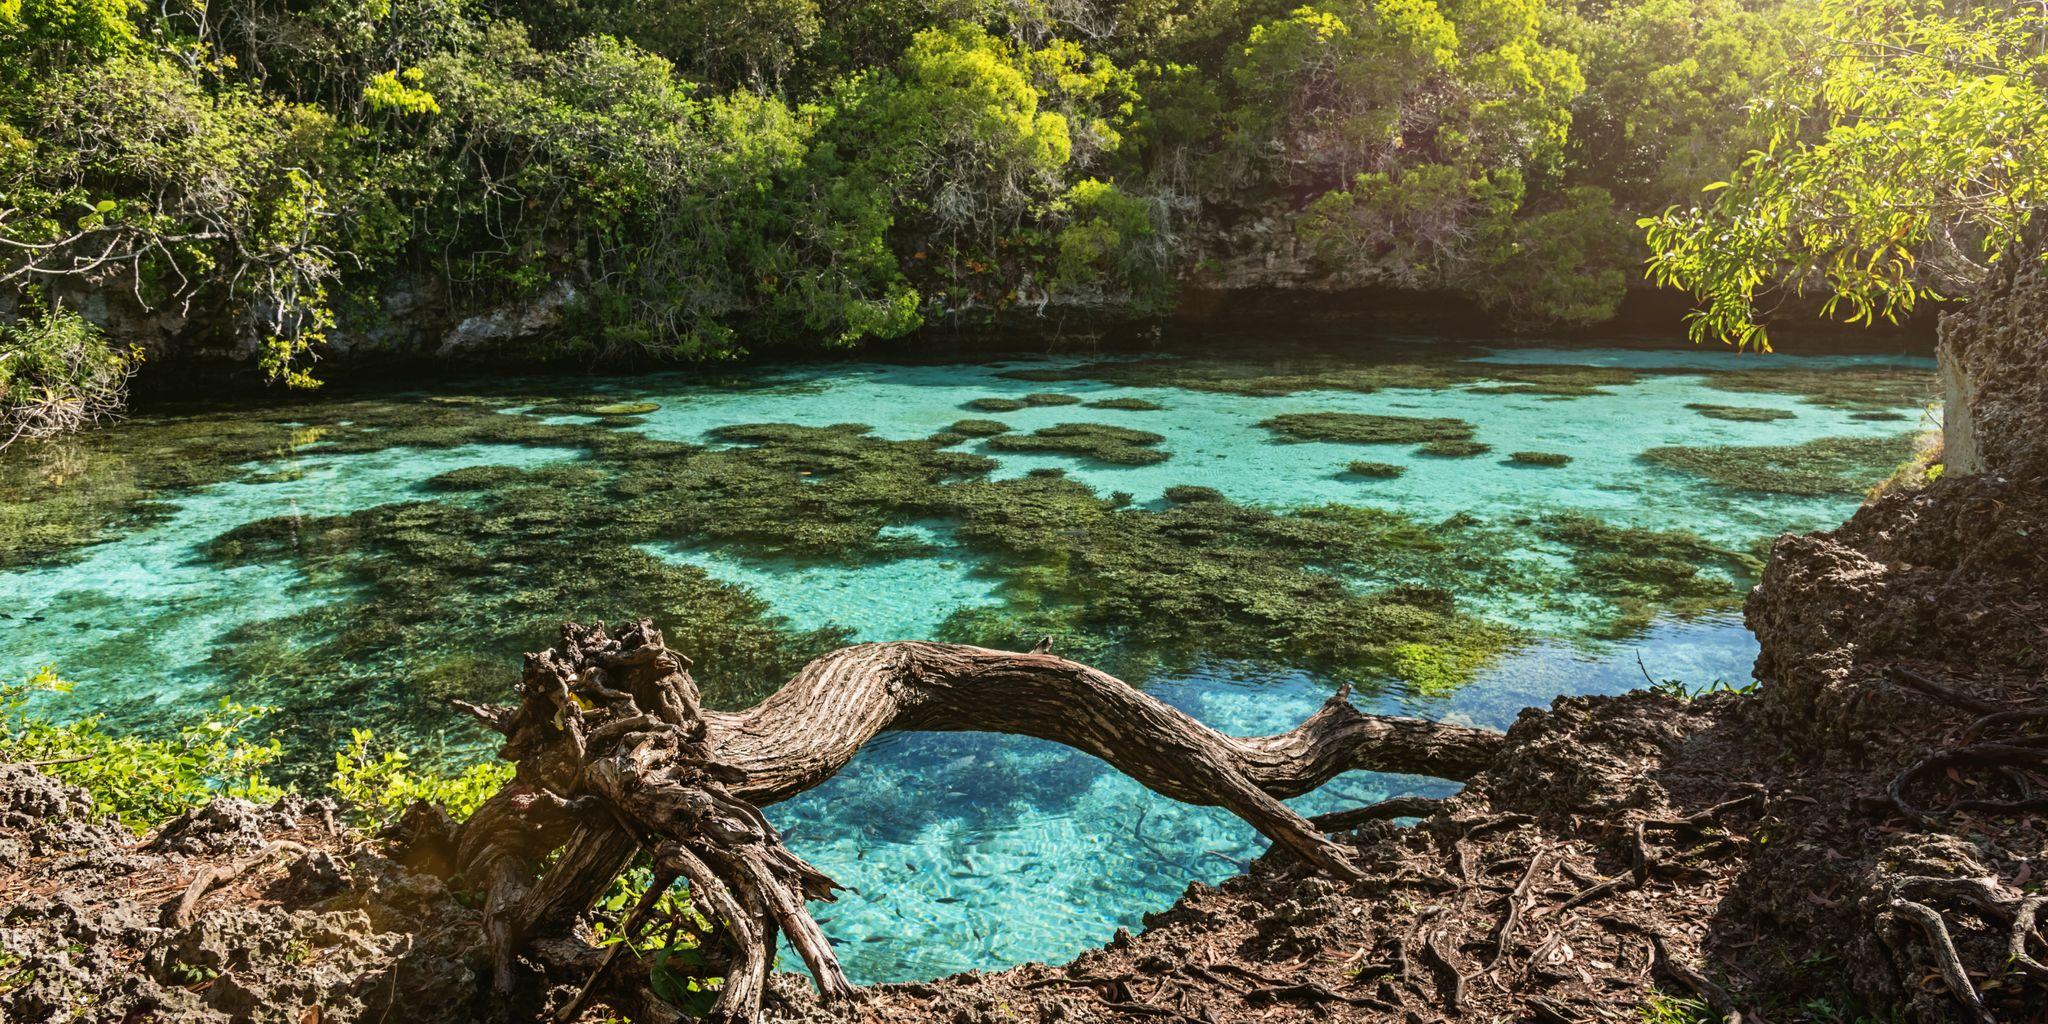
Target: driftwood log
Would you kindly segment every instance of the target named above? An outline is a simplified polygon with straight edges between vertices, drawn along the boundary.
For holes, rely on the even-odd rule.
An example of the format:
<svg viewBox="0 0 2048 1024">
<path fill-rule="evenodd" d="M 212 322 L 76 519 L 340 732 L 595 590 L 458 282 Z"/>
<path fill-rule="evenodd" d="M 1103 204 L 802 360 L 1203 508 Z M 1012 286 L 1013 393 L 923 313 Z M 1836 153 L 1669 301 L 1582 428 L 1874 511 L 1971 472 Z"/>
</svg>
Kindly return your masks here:
<svg viewBox="0 0 2048 1024">
<path fill-rule="evenodd" d="M 486 939 L 494 959 L 493 990 L 498 1007 L 548 1005 L 557 1020 L 572 1020 L 594 1002 L 637 1021 L 670 1021 L 684 1017 L 637 958 L 591 942 L 587 917 L 593 905 L 644 851 L 653 881 L 631 913 L 611 926 L 630 937 L 651 921 L 662 894 L 686 881 L 693 911 L 672 922 L 701 940 L 704 978 L 720 980 L 710 1020 L 756 1021 L 779 935 L 787 937 L 827 1001 L 855 993 L 806 902 L 832 899 L 835 883 L 787 849 L 760 810 L 830 779 L 871 737 L 888 730 L 985 731 L 1037 736 L 1093 754 L 1158 793 L 1185 802 L 1229 808 L 1277 844 L 1340 880 L 1359 876 L 1341 848 L 1281 802 L 1350 769 L 1369 769 L 1465 779 L 1484 767 L 1502 746 L 1497 733 L 1409 718 L 1362 714 L 1340 692 L 1303 724 L 1283 734 L 1248 738 L 1229 737 L 1104 673 L 1049 653 L 1012 653 L 962 645 L 910 642 L 861 644 L 824 655 L 756 707 L 731 713 L 704 710 L 685 655 L 667 648 L 649 621 L 619 630 L 568 625 L 557 648 L 527 656 L 516 707 L 460 705 L 506 739 L 499 754 L 517 765 L 515 779 L 478 810 L 454 837 L 456 870 L 485 896 Z"/>
</svg>

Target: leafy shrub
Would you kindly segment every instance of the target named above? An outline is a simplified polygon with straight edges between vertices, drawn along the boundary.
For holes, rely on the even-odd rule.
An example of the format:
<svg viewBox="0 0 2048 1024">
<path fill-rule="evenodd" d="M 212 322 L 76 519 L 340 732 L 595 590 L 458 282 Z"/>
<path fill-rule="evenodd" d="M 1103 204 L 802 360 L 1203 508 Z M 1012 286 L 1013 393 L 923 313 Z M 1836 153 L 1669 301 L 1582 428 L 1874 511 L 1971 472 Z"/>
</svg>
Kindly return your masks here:
<svg viewBox="0 0 2048 1024">
<path fill-rule="evenodd" d="M 114 814 L 124 825 L 140 834 L 219 795 L 262 801 L 274 800 L 284 792 L 265 778 L 262 771 L 282 756 L 276 741 L 261 744 L 245 737 L 245 729 L 265 716 L 267 709 L 225 701 L 198 721 L 179 728 L 173 739 L 110 735 L 95 716 L 60 722 L 31 709 L 39 697 L 69 693 L 72 687 L 47 666 L 24 680 L 0 684 L 0 760 L 34 763 L 58 778 L 87 790 L 100 810 Z"/>
<path fill-rule="evenodd" d="M 11 324 L 0 324 L 0 450 L 22 438 L 39 438 L 60 435 L 120 413 L 127 401 L 127 381 L 139 360 L 139 351 L 118 351 L 97 326 L 70 310 L 58 309 Z"/>
<path fill-rule="evenodd" d="M 486 760 L 455 770 L 416 769 L 408 752 L 379 742 L 370 729 L 352 730 L 349 744 L 335 755 L 335 771 L 327 785 L 358 817 L 359 824 L 371 826 L 396 817 L 415 802 L 440 804 L 457 820 L 465 819 L 514 776 L 514 766 L 506 761 Z"/>
</svg>

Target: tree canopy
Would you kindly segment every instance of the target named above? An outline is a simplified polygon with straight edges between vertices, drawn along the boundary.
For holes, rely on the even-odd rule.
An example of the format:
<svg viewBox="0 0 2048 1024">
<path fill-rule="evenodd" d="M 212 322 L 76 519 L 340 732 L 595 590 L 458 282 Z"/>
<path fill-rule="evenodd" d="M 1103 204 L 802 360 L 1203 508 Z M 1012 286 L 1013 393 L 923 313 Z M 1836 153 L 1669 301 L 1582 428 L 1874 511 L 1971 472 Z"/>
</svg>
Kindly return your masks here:
<svg viewBox="0 0 2048 1024">
<path fill-rule="evenodd" d="M 340 323 L 359 336 L 403 319 L 402 297 L 428 292 L 460 311 L 556 298 L 577 326 L 546 340 L 551 355 L 717 358 L 767 346 L 850 344 L 1057 302 L 1156 313 L 1192 274 L 1242 284 L 1221 261 L 1260 247 L 1289 272 L 1459 293 L 1522 325 L 1589 323 L 1611 316 L 1650 250 L 1630 223 L 1647 216 L 1654 278 L 1704 296 L 1695 331 L 1762 343 L 1753 301 L 1776 282 L 1826 289 L 1843 315 L 1882 318 L 1959 287 L 2013 235 L 2037 192 L 2041 13 L 2010 1 L 1944 8 L 1923 0 L 1445 0 L 1085 0 L 1016 5 L 973 0 L 854 0 L 825 15 L 813 0 L 572 1 L 370 0 L 143 5 L 124 0 L 18 0 L 0 5 L 0 282 L 23 311 L 92 293 L 122 297 L 194 339 L 255 357 L 274 379 L 310 385 L 310 363 Z"/>
<path fill-rule="evenodd" d="M 2048 8 L 2016 0 L 1828 0 L 1791 64 L 1752 105 L 1756 148 L 1728 180 L 1708 183 L 1703 200 L 1643 220 L 1653 252 L 1650 268 L 1655 281 L 1692 290 L 1703 303 L 1689 324 L 1694 338 L 1770 347 L 1761 295 L 1818 292 L 1825 312 L 1854 323 L 1899 319 L 1926 300 L 1960 295 L 1984 277 L 1989 264 L 2003 258 L 2041 258 L 2042 251 L 2013 248 L 2048 191 L 2048 162 L 2039 141 L 2048 130 Z"/>
</svg>

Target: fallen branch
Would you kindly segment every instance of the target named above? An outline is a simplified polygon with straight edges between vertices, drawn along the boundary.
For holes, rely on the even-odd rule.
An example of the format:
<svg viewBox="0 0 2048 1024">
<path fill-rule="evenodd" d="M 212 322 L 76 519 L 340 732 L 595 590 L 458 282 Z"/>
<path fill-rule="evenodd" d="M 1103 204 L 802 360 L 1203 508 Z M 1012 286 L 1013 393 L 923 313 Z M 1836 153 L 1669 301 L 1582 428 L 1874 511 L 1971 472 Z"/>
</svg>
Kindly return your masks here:
<svg viewBox="0 0 2048 1024">
<path fill-rule="evenodd" d="M 906 642 L 854 646 L 820 657 L 764 702 L 739 713 L 704 711 L 686 657 L 668 649 L 650 623 L 641 622 L 612 635 L 602 627 L 566 626 L 560 646 L 528 657 L 516 706 L 460 705 L 506 739 L 500 756 L 517 763 L 516 779 L 474 814 L 457 838 L 457 870 L 485 891 L 484 920 L 497 999 L 513 1001 L 522 952 L 542 970 L 546 986 L 567 984 L 576 995 L 557 1012 L 572 1016 L 593 1003 L 660 1016 L 640 972 L 624 970 L 622 958 L 573 940 L 577 921 L 638 854 L 652 854 L 656 881 L 620 928 L 629 942 L 671 879 L 686 881 L 694 907 L 712 921 L 719 940 L 707 953 L 702 977 L 723 979 L 710 1019 L 757 1021 L 776 941 L 786 936 L 828 1002 L 854 992 L 806 902 L 832 899 L 835 883 L 791 852 L 758 808 L 818 786 L 842 768 L 869 739 L 888 730 L 991 731 L 1049 739 L 1097 756 L 1162 796 L 1230 810 L 1310 865 L 1342 880 L 1363 878 L 1341 846 L 1281 802 L 1349 770 L 1366 769 L 1464 779 L 1486 766 L 1503 746 L 1498 733 L 1413 719 L 1362 714 L 1341 690 L 1299 727 L 1270 737 L 1229 737 L 1097 670 L 1047 653 L 1010 653 L 960 645 Z M 1177 1011 L 1120 999 L 1111 1008 L 1162 1017 Z M 1449 1001 L 1462 1001 L 1464 980 L 1441 950 L 1424 947 L 1457 977 Z"/>
<path fill-rule="evenodd" d="M 228 866 L 210 866 L 202 869 L 186 887 L 178 900 L 165 908 L 161 919 L 166 927 L 180 928 L 188 926 L 195 920 L 198 904 L 208 893 L 237 879 L 281 854 L 305 855 L 308 849 L 297 842 L 279 840 L 267 845 L 254 855 Z"/>
</svg>

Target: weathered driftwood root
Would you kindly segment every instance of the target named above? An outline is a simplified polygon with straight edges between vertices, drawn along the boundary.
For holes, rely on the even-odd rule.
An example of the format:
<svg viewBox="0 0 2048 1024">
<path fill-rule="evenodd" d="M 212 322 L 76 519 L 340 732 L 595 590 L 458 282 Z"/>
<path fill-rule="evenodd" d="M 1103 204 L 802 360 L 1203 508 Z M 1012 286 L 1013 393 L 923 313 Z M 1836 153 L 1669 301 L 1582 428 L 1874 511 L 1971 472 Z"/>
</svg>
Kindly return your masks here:
<svg viewBox="0 0 2048 1024">
<path fill-rule="evenodd" d="M 603 627 L 566 626 L 560 646 L 528 657 L 516 707 L 461 706 L 506 739 L 500 755 L 518 764 L 515 778 L 464 825 L 455 850 L 458 871 L 487 892 L 484 914 L 498 1006 L 516 1006 L 522 955 L 552 983 L 573 985 L 576 993 L 556 1014 L 566 1021 L 593 1000 L 640 1019 L 673 1019 L 633 957 L 595 949 L 577 933 L 593 903 L 643 850 L 651 856 L 654 886 L 614 932 L 630 938 L 656 915 L 657 897 L 678 879 L 688 883 L 694 909 L 712 923 L 703 973 L 723 980 L 710 1018 L 738 1022 L 757 1018 L 778 935 L 787 937 L 828 1000 L 854 993 L 806 903 L 832 899 L 835 883 L 787 849 L 758 809 L 820 784 L 841 769 L 867 740 L 886 730 L 994 731 L 1056 741 L 1096 755 L 1153 790 L 1178 800 L 1228 808 L 1280 845 L 1339 879 L 1360 876 L 1341 848 L 1279 801 L 1357 768 L 1464 778 L 1484 767 L 1503 745 L 1499 734 L 1415 719 L 1362 715 L 1340 693 L 1301 726 L 1280 735 L 1248 738 L 1227 737 L 1104 673 L 1047 653 L 1016 654 L 960 645 L 905 642 L 854 646 L 820 657 L 762 704 L 736 714 L 704 711 L 686 659 L 645 620 L 611 636 Z"/>
</svg>

